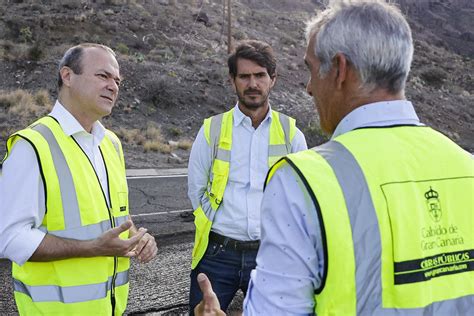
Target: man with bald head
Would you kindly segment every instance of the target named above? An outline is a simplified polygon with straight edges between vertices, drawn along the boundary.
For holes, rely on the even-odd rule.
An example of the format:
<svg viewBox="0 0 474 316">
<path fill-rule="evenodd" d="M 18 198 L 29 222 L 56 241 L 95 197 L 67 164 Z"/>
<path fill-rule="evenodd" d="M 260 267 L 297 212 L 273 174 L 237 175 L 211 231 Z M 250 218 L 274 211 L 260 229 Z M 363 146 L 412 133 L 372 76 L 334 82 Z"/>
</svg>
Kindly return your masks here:
<svg viewBox="0 0 474 316">
<path fill-rule="evenodd" d="M 318 112 L 322 129 L 332 135 L 329 142 L 306 151 L 288 155 L 274 165 L 268 174 L 262 204 L 261 223 L 261 244 L 257 257 L 257 266 L 252 274 L 244 306 L 244 315 L 471 315 L 474 311 L 474 232 L 472 228 L 474 209 L 474 165 L 472 156 L 446 137 L 421 123 L 411 103 L 405 99 L 404 89 L 413 56 L 413 44 L 409 25 L 397 7 L 382 1 L 336 1 L 309 23 L 307 30 L 308 43 L 305 60 L 311 74 L 306 90 L 313 98 Z M 221 313 L 207 277 L 201 274 L 197 277 L 205 298 L 196 309 L 196 315 L 212 315 Z"/>
<path fill-rule="evenodd" d="M 127 186 L 123 153 L 120 142 L 115 134 L 103 127 L 99 120 L 111 112 L 117 100 L 121 78 L 114 52 L 106 46 L 86 43 L 72 47 L 65 54 L 59 64 L 58 83 L 59 88 L 58 99 L 51 113 L 35 122 L 25 129 L 15 133 L 7 140 L 7 154 L 3 162 L 0 184 L 0 256 L 11 260 L 15 299 L 20 314 L 31 315 L 43 314 L 48 315 L 120 315 L 125 311 L 128 297 L 130 257 L 136 257 L 139 262 L 147 262 L 156 256 L 157 248 L 154 238 L 143 228 L 137 229 L 133 224 L 129 215 Z"/>
</svg>

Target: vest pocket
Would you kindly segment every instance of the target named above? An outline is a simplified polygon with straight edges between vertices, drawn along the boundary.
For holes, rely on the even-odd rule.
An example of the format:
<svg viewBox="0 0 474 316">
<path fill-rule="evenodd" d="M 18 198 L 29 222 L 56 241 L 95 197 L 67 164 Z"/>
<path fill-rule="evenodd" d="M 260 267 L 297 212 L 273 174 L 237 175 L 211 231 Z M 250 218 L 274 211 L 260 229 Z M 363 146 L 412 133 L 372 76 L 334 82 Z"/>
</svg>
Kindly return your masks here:
<svg viewBox="0 0 474 316">
<path fill-rule="evenodd" d="M 128 194 L 127 192 L 119 192 L 117 193 L 118 199 L 118 204 L 119 202 L 118 209 L 121 212 L 127 212 L 127 208 L 128 208 L 127 204 L 127 200 Z"/>
</svg>

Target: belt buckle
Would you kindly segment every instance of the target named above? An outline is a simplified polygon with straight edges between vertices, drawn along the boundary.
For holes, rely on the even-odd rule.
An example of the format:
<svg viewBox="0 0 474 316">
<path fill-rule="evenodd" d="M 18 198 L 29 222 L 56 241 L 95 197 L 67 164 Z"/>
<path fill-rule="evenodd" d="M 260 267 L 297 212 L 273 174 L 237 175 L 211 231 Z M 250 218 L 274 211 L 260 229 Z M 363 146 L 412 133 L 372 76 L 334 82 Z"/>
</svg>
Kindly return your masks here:
<svg viewBox="0 0 474 316">
<path fill-rule="evenodd" d="M 239 242 L 238 241 L 234 241 L 232 242 L 233 246 L 233 248 L 232 246 L 233 250 L 239 250 Z"/>
</svg>

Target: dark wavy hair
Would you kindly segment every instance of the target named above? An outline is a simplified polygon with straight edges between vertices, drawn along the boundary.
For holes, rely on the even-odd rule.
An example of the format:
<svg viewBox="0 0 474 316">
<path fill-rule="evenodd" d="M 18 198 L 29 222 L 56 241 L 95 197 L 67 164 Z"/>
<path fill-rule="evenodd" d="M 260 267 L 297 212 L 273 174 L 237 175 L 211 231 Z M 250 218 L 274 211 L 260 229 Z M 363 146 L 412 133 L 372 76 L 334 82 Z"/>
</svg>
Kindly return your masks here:
<svg viewBox="0 0 474 316">
<path fill-rule="evenodd" d="M 261 41 L 253 40 L 246 40 L 238 43 L 233 52 L 228 59 L 228 63 L 229 73 L 234 79 L 237 74 L 237 61 L 239 58 L 246 59 L 250 60 L 256 63 L 260 66 L 266 68 L 267 72 L 271 78 L 274 78 L 276 74 L 276 59 L 273 53 L 273 50 L 270 45 Z"/>
</svg>

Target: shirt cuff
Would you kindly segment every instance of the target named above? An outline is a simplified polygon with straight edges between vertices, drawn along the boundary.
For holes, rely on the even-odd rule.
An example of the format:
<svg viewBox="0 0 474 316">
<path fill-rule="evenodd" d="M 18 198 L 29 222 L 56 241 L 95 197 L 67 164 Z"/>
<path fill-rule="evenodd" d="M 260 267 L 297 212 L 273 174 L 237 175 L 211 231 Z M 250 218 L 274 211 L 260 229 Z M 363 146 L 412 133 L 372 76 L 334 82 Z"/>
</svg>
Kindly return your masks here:
<svg viewBox="0 0 474 316">
<path fill-rule="evenodd" d="M 20 232 L 13 238 L 11 240 L 5 250 L 5 257 L 9 259 L 17 264 L 21 266 L 31 257 L 38 247 L 42 241 L 46 234 L 38 229 L 31 229 L 24 231 Z"/>
</svg>

